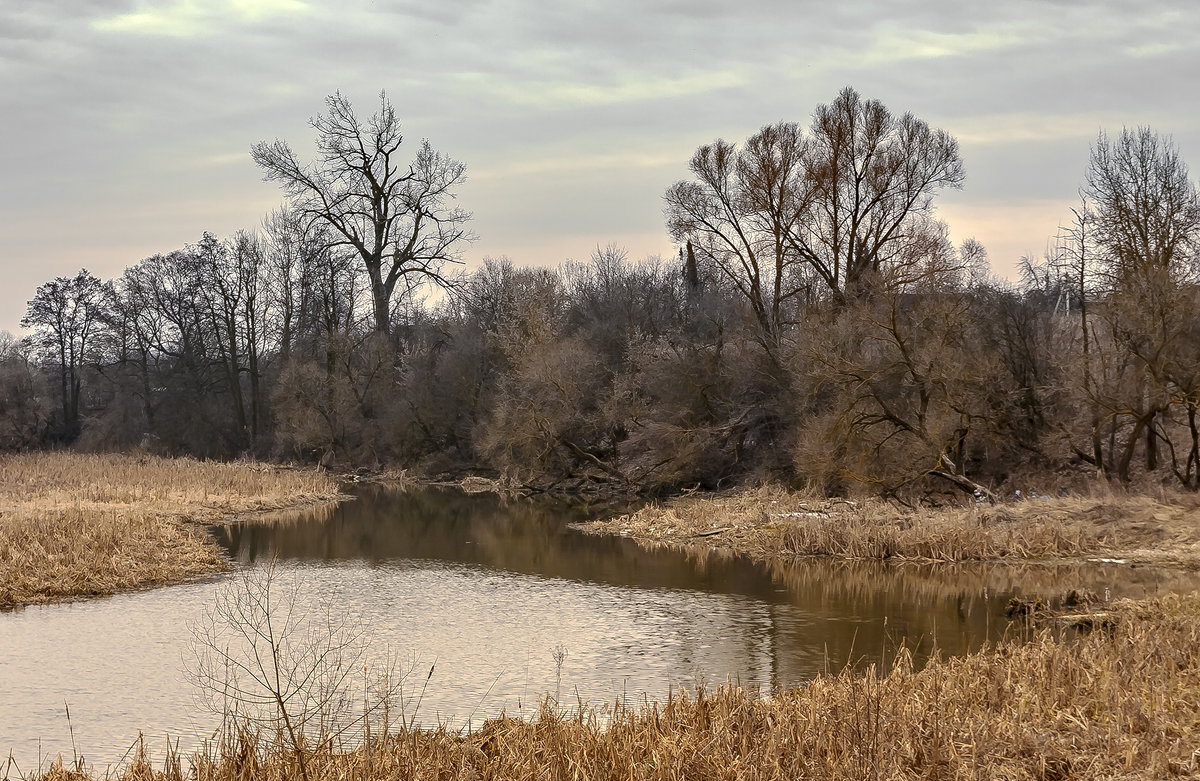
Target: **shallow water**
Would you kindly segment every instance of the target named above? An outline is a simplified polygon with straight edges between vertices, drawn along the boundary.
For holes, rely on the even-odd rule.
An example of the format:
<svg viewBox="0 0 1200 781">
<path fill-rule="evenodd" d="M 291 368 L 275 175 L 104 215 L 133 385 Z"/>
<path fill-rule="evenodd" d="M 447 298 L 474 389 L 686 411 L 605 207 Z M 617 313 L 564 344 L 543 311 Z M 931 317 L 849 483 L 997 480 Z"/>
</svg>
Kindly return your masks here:
<svg viewBox="0 0 1200 781">
<path fill-rule="evenodd" d="M 405 710 L 423 724 L 476 725 L 502 711 L 527 715 L 547 694 L 572 705 L 579 700 L 596 704 L 664 698 L 672 688 L 719 684 L 731 679 L 766 692 L 851 664 L 889 663 L 902 641 L 921 663 L 930 653 L 961 654 L 1012 629 L 1002 613 L 1013 594 L 1057 595 L 1082 587 L 1108 598 L 1195 587 L 1188 575 L 1115 565 L 926 567 L 808 560 L 765 567 L 738 557 L 642 549 L 628 539 L 587 537 L 565 527 L 586 514 L 570 507 L 432 490 L 404 493 L 365 489 L 355 501 L 277 522 L 229 527 L 218 534 L 231 556 L 252 570 L 277 557 L 279 584 L 294 591 L 303 612 L 318 616 L 325 604 L 366 629 L 375 662 L 397 658 L 410 673 L 404 684 Z M 69 763 L 77 752 L 99 768 L 119 762 L 141 731 L 153 755 L 161 758 L 168 737 L 189 751 L 218 726 L 218 718 L 198 707 L 189 678 L 190 627 L 201 621 L 217 593 L 237 580 L 230 577 L 75 603 L 33 607 L 0 616 L 0 748 L 25 774 L 61 752 Z"/>
</svg>

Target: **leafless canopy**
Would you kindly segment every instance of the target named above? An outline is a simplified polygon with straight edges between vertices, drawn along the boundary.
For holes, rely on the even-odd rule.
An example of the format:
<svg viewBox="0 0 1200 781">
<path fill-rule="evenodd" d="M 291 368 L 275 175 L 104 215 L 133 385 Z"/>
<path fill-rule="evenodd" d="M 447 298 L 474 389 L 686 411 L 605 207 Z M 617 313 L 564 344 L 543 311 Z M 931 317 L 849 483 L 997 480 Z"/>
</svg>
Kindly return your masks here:
<svg viewBox="0 0 1200 781">
<path fill-rule="evenodd" d="M 33 343 L 39 347 L 49 362 L 58 366 L 63 420 L 63 435 L 69 439 L 78 433 L 81 413 L 82 371 L 95 342 L 95 333 L 101 329 L 101 317 L 107 286 L 85 269 L 81 269 L 75 277 L 60 277 L 39 286 L 20 325 L 34 330 Z"/>
<path fill-rule="evenodd" d="M 697 252 L 731 282 L 748 301 L 764 330 L 775 333 L 784 321 L 788 302 L 814 289 L 840 300 L 859 296 L 886 272 L 894 280 L 925 261 L 924 247 L 938 247 L 941 232 L 932 219 L 932 197 L 940 188 L 960 186 L 965 176 L 956 140 L 909 114 L 895 116 L 878 100 L 866 100 L 847 86 L 831 104 L 818 106 L 807 135 L 797 123 L 784 122 L 764 127 L 740 148 L 721 139 L 699 148 L 689 164 L 695 179 L 677 182 L 665 193 L 667 225 L 676 241 L 691 241 Z"/>
<path fill-rule="evenodd" d="M 363 260 L 370 279 L 376 331 L 389 331 L 391 301 L 401 278 L 408 289 L 424 281 L 447 284 L 440 271 L 446 262 L 457 262 L 463 244 L 472 238 L 466 227 L 470 214 L 454 204 L 455 188 L 465 180 L 465 165 L 435 151 L 428 141 L 422 141 L 413 159 L 406 164 L 399 154 L 403 139 L 400 122 L 390 101 L 381 93 L 379 110 L 364 122 L 356 116 L 348 100 L 339 92 L 327 98 L 327 113 L 310 121 L 317 134 L 318 159 L 304 165 L 285 141 L 261 142 L 252 147 L 253 160 L 263 169 L 266 181 L 277 181 L 309 221 L 327 223 L 340 244 L 351 246 Z"/>
<path fill-rule="evenodd" d="M 1195 259 L 1200 247 L 1200 198 L 1176 146 L 1147 127 L 1132 131 L 1125 128 L 1115 140 L 1101 133 L 1092 151 L 1084 192 L 1094 209 L 1097 239 L 1106 254 L 1106 265 L 1114 283 L 1128 283 L 1147 273 L 1167 273 L 1178 282 L 1196 276 Z"/>
</svg>

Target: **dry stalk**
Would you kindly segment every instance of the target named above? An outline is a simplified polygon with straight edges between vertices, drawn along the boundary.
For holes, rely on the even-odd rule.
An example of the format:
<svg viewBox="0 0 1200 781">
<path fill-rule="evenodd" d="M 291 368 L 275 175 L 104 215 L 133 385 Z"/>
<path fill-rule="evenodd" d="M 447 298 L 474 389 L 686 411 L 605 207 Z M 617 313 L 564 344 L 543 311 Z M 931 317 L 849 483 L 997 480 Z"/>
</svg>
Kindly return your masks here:
<svg viewBox="0 0 1200 781">
<path fill-rule="evenodd" d="M 203 525 L 222 521 L 232 516 L 327 501 L 337 496 L 337 486 L 326 474 L 311 470 L 288 470 L 247 462 L 226 464 L 182 459 L 59 453 L 21 453 L 0 457 L 0 608 L 35 602 L 94 595 L 175 582 L 228 568 L 217 547 L 205 534 Z"/>
<path fill-rule="evenodd" d="M 876 500 L 854 501 L 821 499 L 768 486 L 732 494 L 683 497 L 616 518 L 579 525 L 586 533 L 627 535 L 641 542 L 707 550 L 714 545 L 762 559 L 817 555 L 851 559 L 921 560 L 938 562 L 1070 558 L 1103 555 L 1200 565 L 1200 527 L 1194 521 L 1200 511 L 1200 500 L 1190 494 L 1161 497 L 1108 495 L 1091 498 L 1043 498 L 997 506 L 902 510 Z"/>
</svg>

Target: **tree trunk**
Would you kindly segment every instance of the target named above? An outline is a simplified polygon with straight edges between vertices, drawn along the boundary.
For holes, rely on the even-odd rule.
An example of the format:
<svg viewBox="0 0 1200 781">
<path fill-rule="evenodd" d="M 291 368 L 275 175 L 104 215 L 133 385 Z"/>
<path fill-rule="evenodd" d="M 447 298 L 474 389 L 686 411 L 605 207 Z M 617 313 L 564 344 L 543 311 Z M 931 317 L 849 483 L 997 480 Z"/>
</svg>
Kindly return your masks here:
<svg viewBox="0 0 1200 781">
<path fill-rule="evenodd" d="M 1197 405 L 1193 403 L 1188 403 L 1188 421 L 1191 438 L 1191 446 L 1186 467 L 1186 485 L 1193 490 L 1200 489 L 1200 432 L 1197 425 Z"/>
<path fill-rule="evenodd" d="M 373 312 L 376 332 L 387 335 L 390 331 L 390 297 L 384 283 L 372 281 Z"/>
<path fill-rule="evenodd" d="M 1158 466 L 1158 450 L 1157 443 L 1158 437 L 1154 420 L 1155 416 L 1152 412 L 1146 428 L 1145 457 L 1145 465 L 1148 472 L 1155 470 Z"/>
<path fill-rule="evenodd" d="M 1136 422 L 1135 427 L 1129 438 L 1117 467 L 1117 475 L 1121 482 L 1128 483 L 1130 479 L 1129 470 L 1138 441 L 1147 425 L 1155 417 L 1155 412 L 1149 412 L 1139 417 Z"/>
</svg>

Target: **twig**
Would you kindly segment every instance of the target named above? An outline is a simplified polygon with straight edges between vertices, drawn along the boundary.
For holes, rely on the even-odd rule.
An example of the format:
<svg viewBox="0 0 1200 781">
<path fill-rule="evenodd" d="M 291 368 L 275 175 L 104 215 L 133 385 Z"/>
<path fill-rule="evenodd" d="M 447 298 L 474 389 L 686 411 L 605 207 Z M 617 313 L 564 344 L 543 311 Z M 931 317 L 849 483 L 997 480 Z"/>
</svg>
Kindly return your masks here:
<svg viewBox="0 0 1200 781">
<path fill-rule="evenodd" d="M 74 759 L 74 765 L 76 772 L 82 773 L 83 769 L 80 763 L 80 759 L 77 750 L 72 721 L 71 720 L 68 703 L 64 700 L 64 706 L 70 734 Z"/>
</svg>

